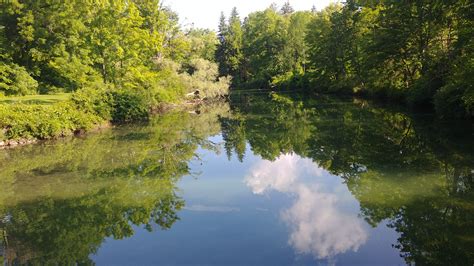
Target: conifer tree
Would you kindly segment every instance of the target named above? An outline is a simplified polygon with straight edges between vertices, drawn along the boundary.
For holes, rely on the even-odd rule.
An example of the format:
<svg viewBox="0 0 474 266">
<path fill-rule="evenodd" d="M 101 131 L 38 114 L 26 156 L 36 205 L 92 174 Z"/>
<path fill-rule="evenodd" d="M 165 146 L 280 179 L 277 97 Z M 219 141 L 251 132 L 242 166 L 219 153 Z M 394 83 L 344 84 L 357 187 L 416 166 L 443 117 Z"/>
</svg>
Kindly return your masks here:
<svg viewBox="0 0 474 266">
<path fill-rule="evenodd" d="M 290 4 L 288 0 L 283 6 L 280 11 L 283 15 L 288 15 L 294 13 L 294 9 L 293 8 Z"/>
</svg>

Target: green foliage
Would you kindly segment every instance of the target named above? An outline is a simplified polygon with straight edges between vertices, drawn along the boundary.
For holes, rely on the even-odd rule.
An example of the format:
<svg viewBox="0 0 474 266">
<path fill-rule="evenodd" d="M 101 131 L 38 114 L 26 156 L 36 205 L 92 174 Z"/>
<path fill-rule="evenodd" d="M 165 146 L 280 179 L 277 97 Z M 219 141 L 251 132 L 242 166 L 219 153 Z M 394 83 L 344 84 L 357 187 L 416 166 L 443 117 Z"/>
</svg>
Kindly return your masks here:
<svg viewBox="0 0 474 266">
<path fill-rule="evenodd" d="M 152 96 L 142 89 L 116 90 L 112 89 L 86 88 L 88 89 L 83 89 L 73 94 L 72 101 L 75 105 L 77 109 L 81 110 L 86 113 L 91 115 L 101 117 L 103 120 L 117 122 L 127 122 L 143 120 L 147 119 L 149 115 L 149 109 L 153 105 L 151 104 Z"/>
<path fill-rule="evenodd" d="M 271 7 L 263 11 L 251 13 L 242 23 L 235 8 L 232 11 L 228 21 L 222 15 L 219 28 L 219 44 L 216 55 L 221 75 L 231 75 L 233 79 L 233 86 L 267 88 L 271 86 L 288 87 L 305 86 L 301 79 L 306 70 L 308 49 L 305 41 L 306 27 L 313 15 L 309 12 L 294 12 L 287 2 L 280 13 Z"/>
<path fill-rule="evenodd" d="M 242 24 L 237 9 L 235 6 L 232 10 L 228 21 L 226 22 L 224 14 L 221 15 L 219 27 L 219 45 L 216 51 L 216 59 L 219 64 L 220 76 L 227 76 L 229 75 L 233 77 L 234 84 L 238 84 L 243 78 L 241 70 L 241 65 L 243 58 L 243 41 L 244 43 Z"/>
<path fill-rule="evenodd" d="M 216 65 L 206 60 L 213 59 L 217 42 L 214 32 L 200 29 L 182 30 L 176 13 L 160 4 L 159 0 L 129 0 L 91 2 L 73 1 L 63 3 L 46 0 L 19 0 L 2 2 L 0 17 L 0 96 L 35 94 L 51 94 L 61 92 L 74 92 L 70 101 L 52 106 L 22 105 L 2 106 L 0 114 L 0 129 L 7 131 L 4 138 L 52 138 L 91 128 L 93 124 L 105 121 L 124 122 L 148 119 L 150 111 L 164 103 L 176 103 L 183 99 L 187 91 L 198 88 L 208 97 L 217 97 L 227 93 L 229 78 L 218 79 Z M 189 75 L 183 72 L 187 68 L 195 68 L 195 73 Z M 14 98 L 4 100 L 13 104 Z"/>
<path fill-rule="evenodd" d="M 474 36 L 474 23 L 471 18 L 470 20 L 465 21 L 460 26 L 460 33 L 458 44 L 460 54 L 451 67 L 450 75 L 445 85 L 435 93 L 435 107 L 438 112 L 447 116 L 454 116 L 461 117 L 467 115 L 474 116 L 474 38 L 471 36 Z M 471 4 L 471 17 L 474 13 L 474 9 Z M 465 11 L 467 17 L 469 12 Z"/>
<path fill-rule="evenodd" d="M 188 31 L 186 35 L 189 41 L 191 50 L 190 53 L 189 58 L 201 58 L 210 61 L 214 61 L 214 57 L 216 52 L 218 41 L 217 37 L 215 32 L 205 29 L 195 29 L 193 28 Z"/>
<path fill-rule="evenodd" d="M 241 25 L 235 8 L 227 22 L 222 14 L 219 25 L 219 44 L 216 54 L 220 73 L 233 76 L 233 86 L 245 88 L 277 88 L 281 89 L 302 88 L 308 90 L 341 94 L 360 94 L 403 102 L 413 106 L 434 107 L 440 115 L 472 117 L 473 111 L 472 67 L 473 43 L 473 6 L 467 1 L 372 1 L 350 0 L 343 3 L 332 4 L 321 11 L 303 12 L 294 12 L 288 2 L 279 11 L 275 4 L 263 11 L 251 13 Z"/>
<path fill-rule="evenodd" d="M 244 55 L 245 61 L 243 65 L 247 66 L 244 68 L 246 80 L 248 83 L 249 87 L 257 87 L 264 88 L 268 87 L 271 77 L 281 74 L 286 73 L 288 69 L 284 58 L 280 56 L 284 48 L 284 38 L 287 28 L 288 22 L 286 18 L 271 8 L 269 8 L 264 11 L 250 14 L 244 26 Z"/>
<path fill-rule="evenodd" d="M 104 120 L 108 121 L 112 119 L 113 106 L 113 101 L 112 97 L 107 89 L 100 87 L 88 87 L 77 91 L 72 95 L 71 100 L 74 105 L 80 110 L 87 114 L 96 115 L 100 117 Z"/>
<path fill-rule="evenodd" d="M 115 122 L 127 122 L 143 120 L 147 119 L 149 116 L 150 100 L 143 91 L 118 90 L 111 93 L 112 101 L 112 120 Z"/>
<path fill-rule="evenodd" d="M 0 93 L 7 96 L 14 95 L 23 95 L 34 94 L 37 92 L 38 84 L 36 80 L 30 76 L 26 69 L 22 67 L 15 64 L 7 64 L 0 61 Z"/>
<path fill-rule="evenodd" d="M 348 1 L 342 6 L 331 6 L 317 13 L 310 26 L 307 41 L 310 48 L 310 78 L 319 90 L 351 92 L 404 101 L 412 105 L 434 105 L 439 113 L 446 116 L 463 116 L 472 114 L 464 99 L 469 99 L 469 75 L 460 74 L 465 69 L 469 69 L 469 41 L 472 37 L 472 18 L 467 14 L 472 13 L 472 7 L 465 1 L 377 1 Z M 464 64 L 463 68 L 457 67 Z"/>
<path fill-rule="evenodd" d="M 77 131 L 88 130 L 94 127 L 94 125 L 102 121 L 101 118 L 95 115 L 87 114 L 79 110 L 75 106 L 68 102 L 64 102 L 51 105 L 27 105 L 23 104 L 5 105 L 0 105 L 0 127 L 4 129 L 4 136 L 8 139 L 30 138 L 43 139 L 53 138 L 70 135 Z"/>
<path fill-rule="evenodd" d="M 0 18 L 0 91 L 6 95 L 34 93 L 38 91 L 43 94 L 84 90 L 92 96 L 91 101 L 103 94 L 104 89 L 113 93 L 121 110 L 115 118 L 121 120 L 128 120 L 142 112 L 146 107 L 136 107 L 142 97 L 147 104 L 155 106 L 165 102 L 176 102 L 183 98 L 185 93 L 184 83 L 178 75 L 182 65 L 186 65 L 192 60 L 201 58 L 212 61 L 216 49 L 217 39 L 214 32 L 201 29 L 181 30 L 177 13 L 161 5 L 159 0 L 145 0 L 129 1 L 125 0 L 92 2 L 70 1 L 66 3 L 53 2 L 46 0 L 21 0 L 3 2 Z M 176 68 L 162 68 L 161 63 L 172 61 L 180 66 Z M 126 115 L 124 99 L 135 101 L 128 106 L 135 109 Z M 97 110 L 100 116 L 106 118 L 110 112 L 106 110 Z M 83 92 L 80 100 L 83 105 L 90 105 L 85 98 Z"/>
<path fill-rule="evenodd" d="M 315 83 L 321 88 L 331 92 L 335 92 L 350 93 L 357 77 L 356 68 L 355 70 L 357 48 L 354 43 L 356 36 L 355 24 L 358 18 L 354 15 L 356 11 L 350 7 L 344 8 L 339 5 L 332 5 L 317 14 L 309 26 L 308 34 L 306 39 L 310 48 L 310 75 Z"/>
<path fill-rule="evenodd" d="M 154 98 L 157 102 L 161 102 L 174 103 L 182 100 L 182 96 L 185 94 L 187 89 L 179 73 L 181 70 L 181 65 L 173 61 L 169 60 L 163 60 L 156 66 L 159 70 L 157 74 L 156 81 L 156 86 L 153 90 Z"/>
<path fill-rule="evenodd" d="M 218 78 L 218 68 L 217 64 L 203 59 L 195 59 L 190 61 L 187 73 L 182 74 L 182 77 L 187 87 L 191 92 L 197 90 L 200 92 L 200 96 L 207 98 L 212 98 L 221 97 L 227 95 L 230 83 L 230 78 L 226 77 Z"/>
</svg>

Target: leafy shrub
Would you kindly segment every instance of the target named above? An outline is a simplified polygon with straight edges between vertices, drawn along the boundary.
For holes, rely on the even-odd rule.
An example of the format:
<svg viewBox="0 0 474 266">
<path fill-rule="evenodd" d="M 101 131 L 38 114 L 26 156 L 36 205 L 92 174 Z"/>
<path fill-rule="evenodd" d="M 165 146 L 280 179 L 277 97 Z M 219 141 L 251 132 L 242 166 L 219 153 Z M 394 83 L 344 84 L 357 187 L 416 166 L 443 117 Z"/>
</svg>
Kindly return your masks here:
<svg viewBox="0 0 474 266">
<path fill-rule="evenodd" d="M 47 71 L 43 70 L 42 75 L 48 82 L 52 82 L 60 88 L 62 92 L 68 92 L 75 91 L 78 89 L 86 87 L 93 83 L 97 82 L 101 80 L 100 76 L 95 69 L 80 58 L 74 55 L 68 55 L 64 54 L 61 56 L 57 56 L 48 62 L 46 69 Z M 53 93 L 54 87 L 45 85 L 46 90 L 45 93 Z"/>
<path fill-rule="evenodd" d="M 463 107 L 463 103 L 462 99 L 463 93 L 463 89 L 458 86 L 449 85 L 451 86 L 445 86 L 439 90 L 436 94 L 434 98 L 434 102 L 437 113 L 443 116 L 454 117 L 462 117 L 466 110 Z"/>
<path fill-rule="evenodd" d="M 75 131 L 86 130 L 93 128 L 95 124 L 104 121 L 96 115 L 85 113 L 78 109 L 72 104 L 68 102 L 63 102 L 53 105 L 28 105 L 24 104 L 6 105 L 0 105 L 0 128 L 4 129 L 4 138 L 9 139 L 29 138 L 46 139 L 69 135 L 73 134 Z"/>
<path fill-rule="evenodd" d="M 96 115 L 100 117 L 105 120 L 111 120 L 113 111 L 113 99 L 109 89 L 105 84 L 100 83 L 93 86 L 84 88 L 79 90 L 72 95 L 71 100 L 76 106 L 79 109 L 86 113 Z"/>
<path fill-rule="evenodd" d="M 458 61 L 455 68 L 451 70 L 451 74 L 446 85 L 439 90 L 437 92 L 434 97 L 434 102 L 436 110 L 440 115 L 447 116 L 455 116 L 459 117 L 466 116 L 474 117 L 474 52 L 472 51 Z"/>
<path fill-rule="evenodd" d="M 77 91 L 73 95 L 71 100 L 77 108 L 85 113 L 95 115 L 104 120 L 119 122 L 128 122 L 138 120 L 143 120 L 148 118 L 150 108 L 153 104 L 154 100 L 150 92 L 147 90 L 135 88 L 136 89 L 115 89 L 110 87 L 104 88 L 99 88 L 89 87 Z"/>
<path fill-rule="evenodd" d="M 183 79 L 186 86 L 190 91 L 199 90 L 202 97 L 207 98 L 213 98 L 223 96 L 228 94 L 231 80 L 230 77 L 224 77 L 218 78 L 218 68 L 217 64 L 204 59 L 192 59 L 187 67 L 187 73 L 184 73 L 181 75 Z"/>
<path fill-rule="evenodd" d="M 14 64 L 8 64 L 0 62 L 0 92 L 3 92 L 4 95 L 20 95 L 35 94 L 37 90 L 38 86 L 38 82 L 30 76 L 26 69 L 18 65 Z"/>
<path fill-rule="evenodd" d="M 111 92 L 112 102 L 112 120 L 115 122 L 127 122 L 139 120 L 143 120 L 148 119 L 149 115 L 150 103 L 151 100 L 144 91 L 136 90 L 119 90 Z"/>
<path fill-rule="evenodd" d="M 29 138 L 48 139 L 72 134 L 76 131 L 85 131 L 104 121 L 127 122 L 149 119 L 150 109 L 160 103 L 177 101 L 183 97 L 187 87 L 191 90 L 199 89 L 203 97 L 212 98 L 228 94 L 230 78 L 224 78 L 218 79 L 217 64 L 201 59 L 194 59 L 189 65 L 193 73 L 178 73 L 177 63 L 153 70 L 138 68 L 126 74 L 121 83 L 115 85 L 105 84 L 101 81 L 91 81 L 83 88 L 73 93 L 70 100 L 52 105 L 27 105 L 23 104 L 5 105 L 0 105 L 0 128 L 4 134 L 3 138 L 10 139 Z"/>
<path fill-rule="evenodd" d="M 286 89 L 303 89 L 309 87 L 309 82 L 308 78 L 303 74 L 305 73 L 299 72 L 294 73 L 292 72 L 287 72 L 283 74 L 273 77 L 271 82 L 270 85 L 272 88 L 281 89 L 279 90 Z"/>
<path fill-rule="evenodd" d="M 181 65 L 178 63 L 168 59 L 162 59 L 156 62 L 157 77 L 157 81 L 153 90 L 153 97 L 157 103 L 164 102 L 171 103 L 181 100 L 183 96 L 186 92 L 186 85 L 180 75 L 178 74 L 181 69 Z"/>
</svg>

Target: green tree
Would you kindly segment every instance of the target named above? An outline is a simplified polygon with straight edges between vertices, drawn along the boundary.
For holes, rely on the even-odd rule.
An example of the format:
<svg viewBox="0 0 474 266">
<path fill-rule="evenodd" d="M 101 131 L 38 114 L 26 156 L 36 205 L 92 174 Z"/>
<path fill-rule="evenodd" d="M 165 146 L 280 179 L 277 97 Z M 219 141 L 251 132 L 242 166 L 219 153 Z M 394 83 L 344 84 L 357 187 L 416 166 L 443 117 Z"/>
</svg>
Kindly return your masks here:
<svg viewBox="0 0 474 266">
<path fill-rule="evenodd" d="M 201 58 L 210 61 L 214 61 L 215 59 L 214 57 L 216 52 L 217 46 L 219 42 L 215 32 L 210 30 L 204 29 L 193 29 L 195 28 L 189 30 L 186 34 L 187 38 L 189 39 L 191 50 L 189 57 L 190 59 L 197 58 Z"/>
<path fill-rule="evenodd" d="M 264 11 L 251 13 L 246 20 L 244 24 L 244 44 L 243 48 L 245 61 L 245 74 L 247 81 L 249 87 L 264 88 L 268 87 L 272 77 L 285 72 L 281 70 L 287 66 L 278 60 L 278 56 L 284 47 L 284 41 L 283 37 L 286 33 L 285 19 L 277 12 L 273 8 L 268 8 Z"/>
<path fill-rule="evenodd" d="M 241 79 L 242 74 L 240 71 L 241 62 L 243 58 L 242 52 L 243 40 L 242 24 L 238 13 L 237 8 L 234 7 L 231 12 L 229 19 L 229 23 L 227 40 L 228 48 L 227 53 L 228 59 L 228 63 L 230 72 L 229 74 L 234 77 L 236 83 L 238 84 Z"/>
<path fill-rule="evenodd" d="M 220 75 L 223 76 L 231 75 L 233 78 L 234 85 L 239 84 L 243 78 L 242 67 L 243 53 L 242 55 L 243 37 L 242 24 L 236 7 L 234 7 L 231 12 L 228 22 L 226 23 L 224 14 L 221 14 L 219 25 L 219 41 L 220 43 L 216 53 L 217 62 L 219 63 Z"/>
<path fill-rule="evenodd" d="M 221 12 L 221 14 L 218 27 L 218 38 L 219 44 L 216 50 L 215 56 L 216 60 L 217 63 L 218 61 L 219 69 L 219 73 L 221 76 L 225 76 L 229 75 L 229 70 L 227 64 L 227 58 L 226 54 L 227 48 L 227 43 L 228 27 L 225 16 L 223 12 Z"/>
</svg>

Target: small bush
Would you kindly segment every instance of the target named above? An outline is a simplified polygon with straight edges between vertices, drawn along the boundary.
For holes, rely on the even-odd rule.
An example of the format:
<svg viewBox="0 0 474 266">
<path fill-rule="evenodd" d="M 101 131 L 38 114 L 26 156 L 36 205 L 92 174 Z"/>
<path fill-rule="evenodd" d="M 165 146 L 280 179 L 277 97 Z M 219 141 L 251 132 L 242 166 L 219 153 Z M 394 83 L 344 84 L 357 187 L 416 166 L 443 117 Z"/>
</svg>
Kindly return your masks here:
<svg viewBox="0 0 474 266">
<path fill-rule="evenodd" d="M 127 122 L 139 120 L 145 120 L 149 118 L 150 103 L 151 99 L 147 95 L 147 94 L 141 91 L 117 90 L 119 91 L 113 91 L 111 94 L 113 104 L 112 105 L 112 120 L 115 122 Z"/>
<path fill-rule="evenodd" d="M 449 85 L 443 87 L 438 91 L 434 97 L 434 103 L 436 111 L 439 114 L 446 117 L 462 117 L 465 113 L 466 110 L 463 107 L 462 97 L 464 92 L 462 88 L 458 86 L 454 85 Z"/>
<path fill-rule="evenodd" d="M 38 82 L 30 76 L 26 69 L 22 67 L 15 64 L 8 64 L 0 62 L 0 92 L 5 95 L 19 95 L 36 94 L 38 86 Z"/>
<path fill-rule="evenodd" d="M 72 95 L 71 100 L 76 106 L 79 109 L 86 113 L 96 115 L 100 117 L 104 120 L 111 120 L 113 111 L 113 99 L 109 88 L 104 84 L 99 82 L 99 84 L 79 90 Z"/>
<path fill-rule="evenodd" d="M 437 113 L 446 117 L 454 116 L 459 117 L 474 117 L 474 55 L 473 51 L 469 51 L 466 55 L 466 57 L 461 58 L 456 64 L 455 68 L 452 69 L 446 85 L 441 88 L 435 95 L 434 100 L 435 106 Z"/>
<path fill-rule="evenodd" d="M 119 122 L 128 122 L 138 120 L 144 120 L 148 118 L 150 108 L 154 101 L 153 97 L 148 90 L 140 89 L 136 88 L 132 89 L 114 89 L 110 87 L 104 88 L 98 88 L 90 87 L 88 88 L 82 89 L 73 94 L 72 101 L 76 107 L 86 113 L 98 116 L 99 117 L 104 120 Z"/>
</svg>

